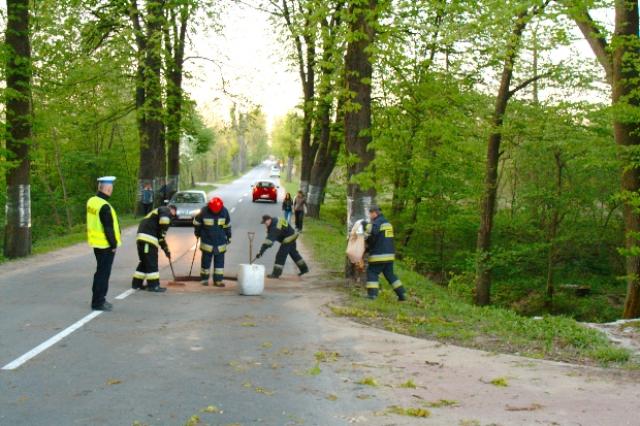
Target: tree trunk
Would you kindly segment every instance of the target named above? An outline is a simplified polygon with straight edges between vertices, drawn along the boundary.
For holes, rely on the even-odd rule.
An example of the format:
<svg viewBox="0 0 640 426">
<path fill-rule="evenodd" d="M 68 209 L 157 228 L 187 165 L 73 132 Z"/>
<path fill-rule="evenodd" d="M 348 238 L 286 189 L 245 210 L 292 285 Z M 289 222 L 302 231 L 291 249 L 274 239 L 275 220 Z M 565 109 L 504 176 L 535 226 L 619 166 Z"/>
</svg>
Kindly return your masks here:
<svg viewBox="0 0 640 426">
<path fill-rule="evenodd" d="M 492 130 L 488 139 L 487 159 L 480 215 L 480 225 L 478 233 L 476 250 L 475 303 L 481 306 L 490 305 L 491 267 L 490 263 L 491 237 L 497 196 L 498 176 L 498 168 L 500 153 L 500 146 L 502 138 L 502 125 L 508 102 L 513 93 L 509 90 L 513 74 L 513 68 L 522 34 L 526 25 L 526 11 L 518 16 L 508 44 L 507 55 L 504 62 L 500 85 L 496 99 L 495 107 L 491 122 Z"/>
<path fill-rule="evenodd" d="M 31 231 L 30 166 L 29 153 L 32 131 L 31 83 L 32 75 L 30 36 L 29 0 L 7 0 L 7 25 L 5 37 L 6 47 L 5 55 L 6 87 L 6 142 L 7 160 L 17 164 L 7 170 L 6 179 L 7 188 L 5 236 L 4 241 L 4 253 L 6 257 L 13 258 L 26 256 L 31 253 L 32 238 Z"/>
<path fill-rule="evenodd" d="M 547 259 L 547 275 L 545 301 L 545 307 L 551 310 L 553 303 L 553 296 L 555 292 L 554 279 L 555 256 L 556 254 L 555 242 L 558 232 L 561 220 L 560 207 L 558 204 L 562 195 L 562 188 L 564 163 L 562 160 L 560 151 L 556 151 L 554 154 L 556 169 L 556 204 L 553 208 L 550 226 L 548 236 L 549 249 Z"/>
<path fill-rule="evenodd" d="M 165 28 L 165 40 L 166 48 L 169 52 L 167 60 L 168 76 L 167 89 L 167 134 L 168 156 L 167 160 L 168 168 L 168 186 L 170 195 L 178 191 L 180 179 L 180 143 L 182 124 L 183 93 L 182 88 L 184 60 L 187 26 L 191 8 L 189 4 L 181 5 L 179 17 L 172 12 L 173 38 L 169 27 Z"/>
<path fill-rule="evenodd" d="M 361 35 L 349 41 L 345 58 L 345 78 L 346 92 L 348 97 L 344 119 L 345 144 L 348 155 L 352 156 L 356 161 L 350 163 L 347 168 L 348 183 L 347 190 L 347 226 L 349 231 L 357 220 L 368 218 L 368 210 L 375 200 L 375 188 L 364 189 L 353 179 L 359 174 L 363 172 L 374 159 L 374 151 L 368 148 L 371 141 L 371 89 L 372 67 L 369 50 L 374 38 L 374 26 L 377 19 L 376 10 L 378 5 L 377 0 L 369 0 L 365 2 L 356 1 L 350 5 L 349 12 L 351 16 L 350 33 Z"/>
<path fill-rule="evenodd" d="M 637 165 L 636 152 L 640 143 L 640 136 L 635 118 L 629 119 L 629 108 L 632 107 L 637 110 L 640 105 L 637 93 L 637 83 L 639 75 L 636 65 L 639 58 L 637 47 L 639 26 L 637 1 L 616 0 L 615 36 L 618 40 L 611 44 L 616 48 L 613 52 L 613 79 L 612 102 L 614 106 L 614 132 L 616 143 L 622 148 L 625 159 L 622 175 L 621 188 L 626 200 L 623 210 L 625 233 L 627 292 L 623 314 L 623 318 L 633 318 L 640 317 L 640 257 L 637 253 L 640 242 L 640 214 L 636 203 L 640 187 L 640 170 Z"/>
</svg>

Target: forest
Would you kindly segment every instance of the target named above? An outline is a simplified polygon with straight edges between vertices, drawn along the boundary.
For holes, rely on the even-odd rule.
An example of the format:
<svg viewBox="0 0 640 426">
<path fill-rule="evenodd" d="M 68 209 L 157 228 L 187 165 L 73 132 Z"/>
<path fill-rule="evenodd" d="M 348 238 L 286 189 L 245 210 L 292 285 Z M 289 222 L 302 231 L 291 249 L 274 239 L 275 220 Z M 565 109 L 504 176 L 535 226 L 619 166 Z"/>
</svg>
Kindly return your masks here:
<svg viewBox="0 0 640 426">
<path fill-rule="evenodd" d="M 369 205 L 378 202 L 396 229 L 396 242 L 402 263 L 478 306 L 498 304 L 528 315 L 551 313 L 598 321 L 640 317 L 640 176 L 638 172 L 640 51 L 637 1 L 621 0 L 267 0 L 207 1 L 185 0 L 107 0 L 43 1 L 7 0 L 2 74 L 5 121 L 2 150 L 0 202 L 5 203 L 3 239 L 6 258 L 29 255 L 33 241 L 83 225 L 85 195 L 95 190 L 95 177 L 108 173 L 119 176 L 114 204 L 121 210 L 134 213 L 142 184 L 175 189 L 240 174 L 272 153 L 284 162 L 287 180 L 295 179 L 307 196 L 309 217 L 332 217 L 346 229 L 364 215 Z M 300 107 L 274 123 L 268 147 L 266 117 L 259 107 L 233 106 L 227 117 L 204 118 L 184 89 L 186 52 L 190 34 L 205 28 L 216 31 L 224 7 L 253 7 L 268 15 L 287 53 L 283 60 L 298 74 Z"/>
</svg>

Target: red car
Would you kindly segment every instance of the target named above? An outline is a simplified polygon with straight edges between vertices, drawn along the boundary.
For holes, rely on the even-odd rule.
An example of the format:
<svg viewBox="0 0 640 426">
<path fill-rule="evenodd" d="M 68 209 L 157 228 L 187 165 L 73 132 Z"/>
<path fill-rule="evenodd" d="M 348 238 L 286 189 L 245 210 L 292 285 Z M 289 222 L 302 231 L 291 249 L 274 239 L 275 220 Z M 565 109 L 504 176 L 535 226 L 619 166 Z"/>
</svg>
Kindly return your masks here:
<svg viewBox="0 0 640 426">
<path fill-rule="evenodd" d="M 257 181 L 253 186 L 252 199 L 254 203 L 260 200 L 266 200 L 271 201 L 276 204 L 277 200 L 277 191 L 278 187 L 272 181 Z"/>
</svg>

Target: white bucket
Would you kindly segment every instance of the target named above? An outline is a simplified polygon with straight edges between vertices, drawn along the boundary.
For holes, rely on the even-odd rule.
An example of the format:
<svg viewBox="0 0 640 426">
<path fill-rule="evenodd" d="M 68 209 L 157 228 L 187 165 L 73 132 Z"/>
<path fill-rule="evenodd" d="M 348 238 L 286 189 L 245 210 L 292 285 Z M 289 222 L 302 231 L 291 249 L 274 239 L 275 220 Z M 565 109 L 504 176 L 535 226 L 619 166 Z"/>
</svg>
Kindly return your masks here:
<svg viewBox="0 0 640 426">
<path fill-rule="evenodd" d="M 238 275 L 238 288 L 239 294 L 246 295 L 261 295 L 264 289 L 265 269 L 264 265 L 256 264 L 240 264 L 240 269 Z"/>
</svg>

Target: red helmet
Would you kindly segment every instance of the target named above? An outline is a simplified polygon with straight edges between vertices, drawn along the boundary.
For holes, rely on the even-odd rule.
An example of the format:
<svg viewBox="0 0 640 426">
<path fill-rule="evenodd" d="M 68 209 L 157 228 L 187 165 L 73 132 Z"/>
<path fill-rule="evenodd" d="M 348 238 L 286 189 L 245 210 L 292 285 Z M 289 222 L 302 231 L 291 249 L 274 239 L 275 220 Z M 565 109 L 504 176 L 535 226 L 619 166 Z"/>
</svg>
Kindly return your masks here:
<svg viewBox="0 0 640 426">
<path fill-rule="evenodd" d="M 218 197 L 214 197 L 209 201 L 208 206 L 209 210 L 214 213 L 216 213 L 216 214 L 220 212 L 224 206 L 222 199 Z"/>
</svg>

